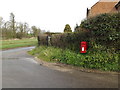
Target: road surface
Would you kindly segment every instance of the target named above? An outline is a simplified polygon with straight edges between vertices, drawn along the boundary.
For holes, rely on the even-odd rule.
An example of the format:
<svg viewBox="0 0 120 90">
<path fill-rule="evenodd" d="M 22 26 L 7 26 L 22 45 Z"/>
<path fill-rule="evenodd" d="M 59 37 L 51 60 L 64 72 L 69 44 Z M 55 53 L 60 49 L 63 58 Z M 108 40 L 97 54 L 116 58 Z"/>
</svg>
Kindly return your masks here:
<svg viewBox="0 0 120 90">
<path fill-rule="evenodd" d="M 118 75 L 112 74 L 108 74 L 90 73 L 78 71 L 74 71 L 74 73 L 63 72 L 46 67 L 41 65 L 35 61 L 33 57 L 27 54 L 27 50 L 28 51 L 35 47 L 27 47 L 23 48 L 13 49 L 2 51 L 2 87 L 5 88 L 118 88 Z"/>
</svg>

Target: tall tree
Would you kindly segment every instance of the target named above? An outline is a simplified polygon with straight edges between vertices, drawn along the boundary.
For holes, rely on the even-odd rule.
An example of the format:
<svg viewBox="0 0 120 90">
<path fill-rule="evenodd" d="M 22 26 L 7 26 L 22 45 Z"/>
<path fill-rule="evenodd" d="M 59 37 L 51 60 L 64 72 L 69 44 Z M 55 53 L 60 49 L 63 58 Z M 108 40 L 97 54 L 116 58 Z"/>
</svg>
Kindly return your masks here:
<svg viewBox="0 0 120 90">
<path fill-rule="evenodd" d="M 28 23 L 25 22 L 23 25 L 24 29 L 24 35 L 27 35 L 29 31 L 29 27 Z"/>
<path fill-rule="evenodd" d="M 7 21 L 6 23 L 5 21 L 3 28 L 3 32 L 5 36 L 6 39 L 11 38 L 13 38 L 13 31 L 11 29 L 11 22 Z"/>
<path fill-rule="evenodd" d="M 16 38 L 16 34 L 15 23 L 15 15 L 12 13 L 10 13 L 10 17 L 11 27 L 13 33 L 11 34 L 13 34 L 13 38 Z"/>
<path fill-rule="evenodd" d="M 39 35 L 41 31 L 40 28 L 35 27 L 37 26 L 33 26 L 31 27 L 33 32 L 34 37 L 35 37 Z"/>
<path fill-rule="evenodd" d="M 3 18 L 1 16 L 0 18 L 0 30 L 2 28 L 3 22 Z"/>
<path fill-rule="evenodd" d="M 4 18 L 0 17 L 0 40 L 2 35 L 2 29 L 3 19 Z"/>
<path fill-rule="evenodd" d="M 72 32 L 71 28 L 69 24 L 66 24 L 64 30 L 64 32 L 68 32 L 66 33 L 71 32 Z"/>
<path fill-rule="evenodd" d="M 24 27 L 23 23 L 20 23 L 19 26 L 20 33 L 18 34 L 20 35 L 19 38 L 23 38 L 24 32 Z"/>
</svg>

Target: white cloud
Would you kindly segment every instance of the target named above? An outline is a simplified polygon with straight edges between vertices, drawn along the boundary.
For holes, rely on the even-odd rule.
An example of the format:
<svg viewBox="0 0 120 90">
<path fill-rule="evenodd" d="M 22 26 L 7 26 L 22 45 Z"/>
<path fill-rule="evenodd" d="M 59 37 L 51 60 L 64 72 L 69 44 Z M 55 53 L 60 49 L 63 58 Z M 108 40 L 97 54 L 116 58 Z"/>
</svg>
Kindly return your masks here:
<svg viewBox="0 0 120 90">
<path fill-rule="evenodd" d="M 20 22 L 27 22 L 30 26 L 35 25 L 39 27 L 43 30 L 49 30 L 53 32 L 62 32 L 64 28 L 65 24 L 70 24 L 71 28 L 72 26 L 72 30 L 73 30 L 77 22 L 79 25 L 82 19 L 83 20 L 86 16 L 86 10 L 88 6 L 90 8 L 93 4 L 97 2 L 99 0 L 0 0 L 1 3 L 0 8 L 0 16 L 2 16 L 5 20 L 9 20 L 10 13 L 12 12 L 14 13 L 16 17 L 16 21 Z"/>
</svg>

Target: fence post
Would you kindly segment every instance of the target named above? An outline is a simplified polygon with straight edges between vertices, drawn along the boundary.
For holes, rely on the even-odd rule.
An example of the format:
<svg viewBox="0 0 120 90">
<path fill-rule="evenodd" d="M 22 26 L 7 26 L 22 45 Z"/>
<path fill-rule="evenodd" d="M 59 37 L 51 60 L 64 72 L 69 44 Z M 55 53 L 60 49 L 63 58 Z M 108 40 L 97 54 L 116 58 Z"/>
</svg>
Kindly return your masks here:
<svg viewBox="0 0 120 90">
<path fill-rule="evenodd" d="M 47 37 L 47 45 L 50 46 L 51 46 L 51 36 L 49 34 Z"/>
<path fill-rule="evenodd" d="M 40 45 L 40 36 L 37 36 L 38 44 L 39 47 Z"/>
</svg>

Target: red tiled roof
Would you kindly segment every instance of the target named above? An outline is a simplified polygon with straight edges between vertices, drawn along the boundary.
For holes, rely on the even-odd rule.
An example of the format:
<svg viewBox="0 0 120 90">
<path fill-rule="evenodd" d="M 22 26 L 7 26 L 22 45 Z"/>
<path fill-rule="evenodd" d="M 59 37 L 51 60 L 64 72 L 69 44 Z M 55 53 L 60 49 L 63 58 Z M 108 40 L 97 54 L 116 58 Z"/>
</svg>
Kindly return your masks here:
<svg viewBox="0 0 120 90">
<path fill-rule="evenodd" d="M 91 7 L 90 12 L 90 16 L 94 16 L 99 14 L 106 13 L 115 12 L 116 10 L 115 6 L 118 2 L 113 1 L 115 2 L 104 2 L 100 1 L 98 2 Z"/>
</svg>

